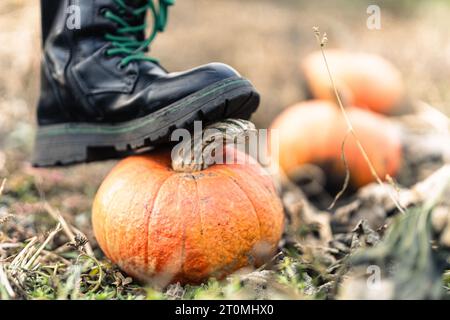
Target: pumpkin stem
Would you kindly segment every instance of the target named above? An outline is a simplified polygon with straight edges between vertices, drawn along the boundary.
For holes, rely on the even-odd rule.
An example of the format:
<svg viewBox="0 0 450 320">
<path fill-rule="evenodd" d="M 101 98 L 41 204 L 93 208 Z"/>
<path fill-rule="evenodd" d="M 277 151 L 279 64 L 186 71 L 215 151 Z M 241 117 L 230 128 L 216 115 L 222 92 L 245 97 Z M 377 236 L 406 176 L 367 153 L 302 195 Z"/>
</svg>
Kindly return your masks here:
<svg viewBox="0 0 450 320">
<path fill-rule="evenodd" d="M 255 125 L 249 121 L 237 119 L 227 119 L 207 126 L 202 132 L 196 133 L 189 139 L 182 142 L 176 146 L 172 151 L 172 169 L 177 172 L 192 172 L 204 170 L 216 163 L 223 163 L 224 156 L 223 151 L 227 145 L 245 145 L 251 135 L 256 132 Z"/>
</svg>

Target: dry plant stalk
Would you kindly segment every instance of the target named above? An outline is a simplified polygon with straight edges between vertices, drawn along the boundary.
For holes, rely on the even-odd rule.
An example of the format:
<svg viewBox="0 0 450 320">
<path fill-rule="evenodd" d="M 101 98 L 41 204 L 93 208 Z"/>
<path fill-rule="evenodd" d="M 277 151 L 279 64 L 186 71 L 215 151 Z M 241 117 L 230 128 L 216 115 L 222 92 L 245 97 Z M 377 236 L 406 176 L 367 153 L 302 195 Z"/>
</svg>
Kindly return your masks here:
<svg viewBox="0 0 450 320">
<path fill-rule="evenodd" d="M 350 134 L 352 135 L 355 140 L 357 147 L 362 155 L 365 161 L 368 165 L 372 175 L 380 185 L 384 186 L 383 182 L 377 173 L 369 157 L 357 135 L 345 109 L 342 101 L 334 81 L 334 79 L 327 60 L 324 48 L 328 42 L 328 38 L 326 33 L 321 34 L 318 27 L 314 27 L 313 30 L 317 40 L 320 46 L 320 48 L 331 84 L 339 106 L 341 111 L 343 115 Z M 388 189 L 389 195 L 399 211 L 404 214 L 406 211 L 401 205 L 396 197 L 392 194 L 391 190 Z M 343 191 L 340 191 L 336 198 L 342 195 Z M 347 186 L 345 184 L 342 189 L 345 190 Z M 346 168 L 348 173 L 348 166 L 347 168 Z M 333 204 L 337 201 L 335 200 Z"/>
<path fill-rule="evenodd" d="M 61 230 L 61 225 L 59 224 L 49 233 L 44 241 L 38 246 L 38 237 L 36 236 L 30 239 L 29 243 L 20 251 L 7 267 L 4 271 L 4 278 L 1 282 L 5 288 L 7 284 L 6 282 L 10 280 L 14 284 L 16 288 L 23 291 L 22 286 L 23 283 L 27 277 L 27 271 L 34 270 L 40 266 L 40 261 L 42 258 L 41 254 L 45 252 L 45 248 Z M 15 297 L 9 293 L 8 293 L 11 297 Z M 1 269 L 4 267 L 0 265 Z"/>
<path fill-rule="evenodd" d="M 14 299 L 16 296 L 16 295 L 10 283 L 6 272 L 4 267 L 2 263 L 0 263 L 0 285 L 4 287 L 9 297 Z"/>
<path fill-rule="evenodd" d="M 22 262 L 26 260 L 26 257 L 31 250 L 32 252 L 32 249 L 34 245 L 37 241 L 37 237 L 36 236 L 32 238 L 31 238 L 29 242 L 16 256 L 12 261 L 10 264 L 10 269 L 14 270 L 19 268 L 21 266 Z"/>
<path fill-rule="evenodd" d="M 61 231 L 61 225 L 59 222 L 58 224 L 54 230 L 50 232 L 46 239 L 45 240 L 41 245 L 34 253 L 31 258 L 27 261 L 26 262 L 24 266 L 24 269 L 28 270 L 32 268 L 42 252 L 50 241 Z"/>
<path fill-rule="evenodd" d="M 347 132 L 342 142 L 341 146 L 341 150 L 342 160 L 346 169 L 346 173 L 344 183 L 342 188 L 335 197 L 333 201 L 327 209 L 330 210 L 336 205 L 337 201 L 341 198 L 348 186 L 350 182 L 350 172 L 347 160 L 345 154 L 345 145 L 347 140 L 350 133 L 351 132 Z"/>
<path fill-rule="evenodd" d="M 85 238 L 87 238 L 83 233 L 74 227 L 68 224 L 61 214 L 56 210 L 50 206 L 49 202 L 45 202 L 44 205 L 45 210 L 61 225 L 62 229 L 71 242 L 74 242 L 76 239 L 76 233 L 80 235 Z M 89 243 L 85 243 L 84 245 L 87 255 L 94 257 L 94 253 L 92 248 Z"/>
<path fill-rule="evenodd" d="M 9 269 L 14 271 L 18 271 L 22 269 L 29 270 L 36 265 L 35 261 L 36 262 L 40 255 L 44 250 L 47 245 L 57 234 L 61 230 L 61 226 L 59 223 L 54 230 L 50 232 L 43 243 L 37 248 L 36 247 L 38 240 L 36 236 L 30 239 L 29 243 L 20 251 L 10 264 Z"/>
<path fill-rule="evenodd" d="M 2 195 L 6 184 L 6 180 L 7 181 L 5 177 L 2 181 L 2 183 L 0 185 L 0 196 Z"/>
</svg>

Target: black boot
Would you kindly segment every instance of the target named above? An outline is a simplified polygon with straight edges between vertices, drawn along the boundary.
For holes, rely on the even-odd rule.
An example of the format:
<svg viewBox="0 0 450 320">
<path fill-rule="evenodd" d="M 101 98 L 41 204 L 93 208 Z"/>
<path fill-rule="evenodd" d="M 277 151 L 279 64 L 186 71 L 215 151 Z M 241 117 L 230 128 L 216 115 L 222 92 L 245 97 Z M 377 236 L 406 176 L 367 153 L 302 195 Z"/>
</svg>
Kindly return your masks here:
<svg viewBox="0 0 450 320">
<path fill-rule="evenodd" d="M 206 65 L 182 73 L 168 73 L 153 59 L 144 54 L 158 32 L 164 31 L 168 8 L 175 0 L 161 0 L 156 8 L 152 0 L 58 0 L 59 7 L 55 18 L 43 22 L 46 37 L 42 67 L 41 96 L 38 107 L 38 126 L 33 163 L 37 166 L 61 165 L 122 157 L 169 141 L 171 132 L 177 128 L 190 128 L 195 120 L 202 120 L 208 123 L 225 118 L 249 118 L 259 105 L 259 96 L 249 81 L 244 79 L 231 67 L 217 63 Z M 149 37 L 145 37 L 145 18 L 147 10 L 153 14 L 154 27 Z M 56 3 L 51 0 L 42 0 L 43 12 L 47 3 Z M 77 10 L 80 14 L 80 28 L 77 28 Z"/>
</svg>

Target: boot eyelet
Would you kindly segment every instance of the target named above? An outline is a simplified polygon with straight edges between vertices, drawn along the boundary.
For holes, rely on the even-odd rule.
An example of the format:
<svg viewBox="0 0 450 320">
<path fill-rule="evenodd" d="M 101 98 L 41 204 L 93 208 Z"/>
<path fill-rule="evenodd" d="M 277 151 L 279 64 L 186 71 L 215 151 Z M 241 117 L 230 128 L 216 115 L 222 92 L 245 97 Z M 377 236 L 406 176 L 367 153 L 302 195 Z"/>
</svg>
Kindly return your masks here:
<svg viewBox="0 0 450 320">
<path fill-rule="evenodd" d="M 127 67 L 121 63 L 118 63 L 117 65 L 117 69 L 121 71 L 122 71 Z"/>
</svg>

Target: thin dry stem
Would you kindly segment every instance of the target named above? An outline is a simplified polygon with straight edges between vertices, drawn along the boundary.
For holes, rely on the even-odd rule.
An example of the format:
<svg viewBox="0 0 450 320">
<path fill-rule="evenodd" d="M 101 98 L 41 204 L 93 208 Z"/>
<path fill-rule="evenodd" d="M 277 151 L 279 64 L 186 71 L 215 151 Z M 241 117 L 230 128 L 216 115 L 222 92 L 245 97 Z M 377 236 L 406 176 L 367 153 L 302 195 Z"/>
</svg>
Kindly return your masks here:
<svg viewBox="0 0 450 320">
<path fill-rule="evenodd" d="M 44 255 L 42 259 L 41 260 L 45 261 L 49 258 L 51 257 L 51 258 L 59 260 L 65 264 L 67 265 L 70 264 L 70 261 L 57 254 L 54 252 L 46 250 L 43 250 L 42 252 Z"/>
<path fill-rule="evenodd" d="M 74 232 L 80 234 L 85 238 L 87 238 L 83 233 L 74 227 L 68 224 L 64 218 L 58 211 L 51 207 L 49 203 L 48 202 L 44 202 L 44 207 L 47 212 L 57 221 L 58 221 L 67 237 L 68 237 L 70 241 L 74 241 L 76 236 Z M 95 256 L 92 248 L 89 243 L 85 244 L 86 253 L 91 256 Z"/>
<path fill-rule="evenodd" d="M 29 242 L 19 253 L 13 260 L 10 265 L 10 269 L 14 269 L 20 266 L 21 262 L 25 259 L 25 257 L 37 241 L 37 237 L 36 236 L 32 238 L 31 238 Z"/>
<path fill-rule="evenodd" d="M 77 259 L 77 263 L 80 259 L 80 258 L 84 257 L 93 262 L 96 266 L 98 270 L 98 279 L 99 280 L 95 281 L 95 285 L 90 289 L 88 293 L 92 293 L 97 291 L 100 287 L 104 277 L 104 273 L 102 267 L 100 263 L 94 256 L 90 256 L 86 254 L 81 254 Z"/>
<path fill-rule="evenodd" d="M 0 285 L 2 285 L 5 289 L 9 297 L 13 299 L 17 296 L 16 295 L 9 281 L 8 276 L 2 263 L 0 263 Z"/>
<path fill-rule="evenodd" d="M 349 184 L 350 180 L 350 172 L 347 160 L 345 154 L 345 145 L 348 137 L 350 133 L 350 131 L 348 131 L 344 138 L 344 139 L 341 146 L 341 150 L 342 160 L 344 164 L 346 170 L 346 174 L 345 178 L 344 183 L 341 189 L 335 197 L 333 201 L 329 207 L 326 209 L 330 210 L 334 207 L 337 202 L 342 196 L 345 192 Z"/>
<path fill-rule="evenodd" d="M 2 195 L 6 184 L 7 179 L 5 177 L 2 181 L 2 183 L 0 185 L 0 196 Z"/>
<path fill-rule="evenodd" d="M 30 269 L 38 258 L 41 253 L 45 248 L 47 245 L 56 235 L 62 229 L 60 223 L 58 223 L 58 224 L 54 230 L 48 235 L 46 239 L 36 251 L 33 255 L 26 263 L 24 267 L 26 270 Z"/>
<path fill-rule="evenodd" d="M 314 26 L 313 30 L 316 37 L 320 45 L 320 49 L 327 71 L 331 84 L 339 106 L 351 135 L 354 137 L 357 146 L 359 150 L 365 161 L 368 165 L 372 175 L 375 179 L 380 185 L 384 186 L 383 182 L 377 173 L 375 168 L 357 135 L 346 111 L 334 81 L 334 79 L 325 54 L 324 48 L 328 40 L 326 33 L 321 39 L 319 28 Z M 397 198 L 392 194 L 391 190 L 388 190 L 390 198 L 391 198 L 398 210 L 402 213 L 406 212 L 399 202 Z"/>
</svg>

